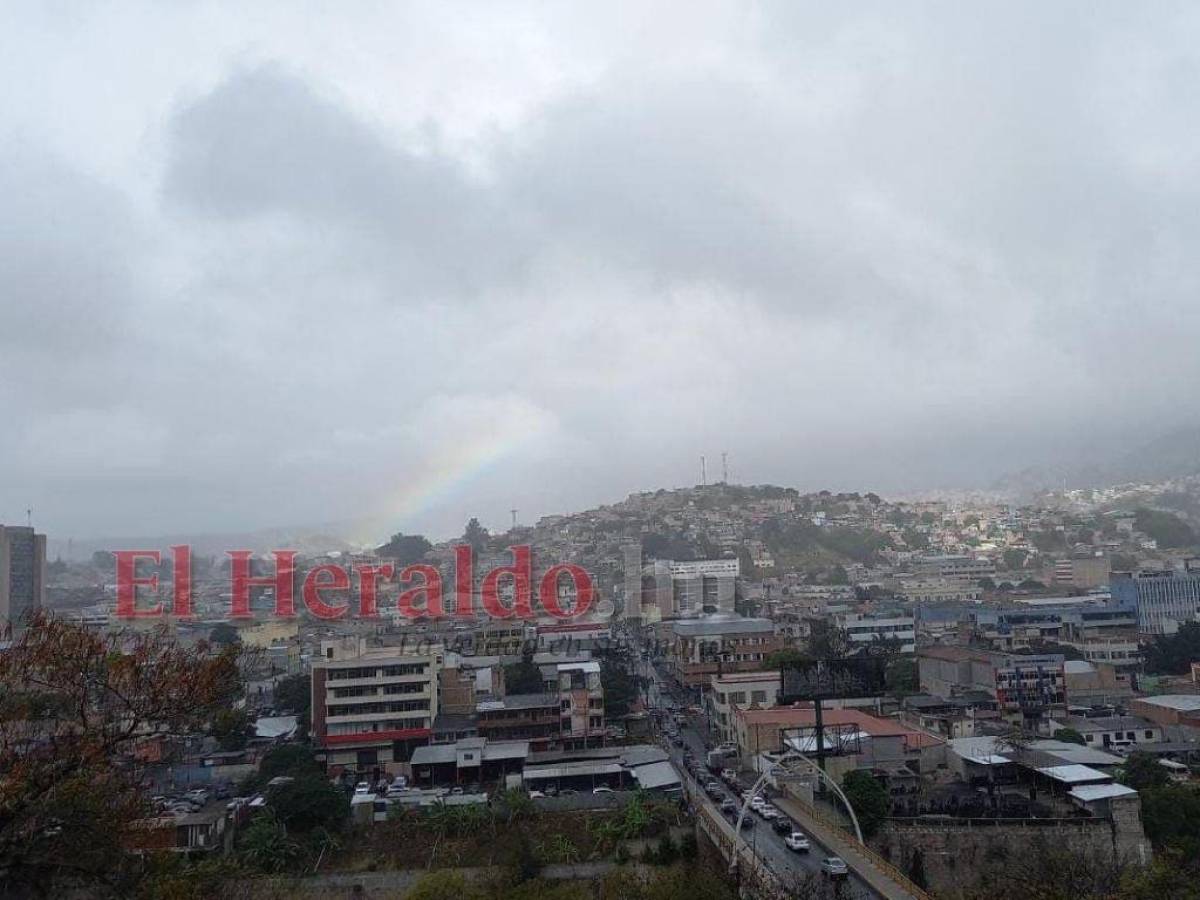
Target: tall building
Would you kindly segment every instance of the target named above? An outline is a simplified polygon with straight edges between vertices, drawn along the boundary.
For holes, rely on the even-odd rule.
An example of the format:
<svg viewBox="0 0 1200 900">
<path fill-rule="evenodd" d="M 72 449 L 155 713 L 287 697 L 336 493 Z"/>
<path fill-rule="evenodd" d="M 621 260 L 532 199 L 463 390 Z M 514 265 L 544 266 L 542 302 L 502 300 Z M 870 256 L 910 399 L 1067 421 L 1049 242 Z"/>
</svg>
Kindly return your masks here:
<svg viewBox="0 0 1200 900">
<path fill-rule="evenodd" d="M 46 536 L 36 533 L 31 526 L 0 526 L 0 633 L 7 634 L 20 630 L 30 618 L 44 607 L 46 574 Z"/>
<path fill-rule="evenodd" d="M 429 743 L 434 719 L 439 713 L 439 675 L 444 663 L 443 646 L 436 644 L 410 648 L 368 647 L 362 638 L 323 641 L 321 658 L 312 662 L 312 728 L 314 743 L 324 751 L 326 764 L 330 771 L 351 770 L 376 777 L 381 772 L 396 772 L 408 762 L 414 749 Z"/>
<path fill-rule="evenodd" d="M 1136 606 L 1139 633 L 1157 635 L 1174 634 L 1182 624 L 1197 620 L 1200 609 L 1200 560 L 1187 560 L 1185 570 L 1147 571 L 1132 573 L 1113 573 L 1110 584 L 1111 594 L 1115 600 Z"/>
</svg>

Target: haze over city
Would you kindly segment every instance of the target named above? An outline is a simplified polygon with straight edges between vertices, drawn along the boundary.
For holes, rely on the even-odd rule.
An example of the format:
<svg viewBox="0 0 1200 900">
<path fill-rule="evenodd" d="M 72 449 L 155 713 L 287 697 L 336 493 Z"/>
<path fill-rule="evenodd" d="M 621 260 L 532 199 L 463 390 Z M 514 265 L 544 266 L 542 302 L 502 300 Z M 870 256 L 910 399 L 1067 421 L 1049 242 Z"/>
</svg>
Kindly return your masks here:
<svg viewBox="0 0 1200 900">
<path fill-rule="evenodd" d="M 699 483 L 700 456 L 729 452 L 733 481 L 890 492 L 937 487 L 984 487 L 1014 469 L 1071 458 L 1107 459 L 1196 416 L 1198 142 L 1193 126 L 1200 14 L 1193 4 L 889 4 L 642 4 L 627 8 L 515 4 L 336 4 L 296 17 L 290 4 L 256 4 L 253 17 L 226 4 L 65 4 L 9 6 L 0 66 L 0 288 L 6 323 L 0 331 L 0 515 L 77 537 L 252 528 L 373 518 L 395 528 L 454 535 L 471 514 L 502 527 L 515 505 L 524 519 L 611 502 L 633 491 Z"/>
</svg>

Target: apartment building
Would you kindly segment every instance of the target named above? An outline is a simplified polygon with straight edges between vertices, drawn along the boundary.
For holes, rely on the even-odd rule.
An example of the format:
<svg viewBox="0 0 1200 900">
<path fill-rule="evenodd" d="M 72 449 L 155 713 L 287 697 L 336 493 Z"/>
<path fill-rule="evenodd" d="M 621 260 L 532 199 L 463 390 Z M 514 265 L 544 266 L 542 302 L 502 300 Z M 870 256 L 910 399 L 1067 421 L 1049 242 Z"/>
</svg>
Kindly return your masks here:
<svg viewBox="0 0 1200 900">
<path fill-rule="evenodd" d="M 659 561 L 647 567 L 643 573 L 654 581 L 653 597 L 659 606 L 660 619 L 693 618 L 703 615 L 706 609 L 729 613 L 733 611 L 737 577 L 741 574 L 738 558 L 681 562 Z M 647 600 L 643 591 L 643 606 Z"/>
<path fill-rule="evenodd" d="M 749 706 L 768 707 L 777 705 L 781 679 L 780 671 L 750 671 L 710 677 L 710 689 L 706 697 L 711 726 L 723 742 L 734 741 L 734 728 L 733 715 L 735 709 Z"/>
<path fill-rule="evenodd" d="M 668 668 L 677 682 L 690 687 L 706 687 L 712 675 L 761 670 L 767 657 L 784 646 L 784 640 L 775 634 L 774 623 L 768 619 L 719 614 L 692 620 L 682 620 L 672 623 L 668 632 Z"/>
<path fill-rule="evenodd" d="M 919 649 L 917 656 L 921 689 L 936 696 L 948 698 L 977 691 L 984 692 L 998 701 L 1000 711 L 1011 720 L 1023 719 L 1029 722 L 1049 716 L 1066 714 L 1066 699 L 1064 657 L 1060 654 L 1027 655 L 953 646 L 931 646 Z"/>
<path fill-rule="evenodd" d="M 604 697 L 599 661 L 590 660 L 586 661 L 561 663 L 556 666 L 560 721 L 560 741 L 567 747 L 586 746 L 590 743 L 602 744 L 605 733 Z"/>
<path fill-rule="evenodd" d="M 1132 573 L 1113 573 L 1109 586 L 1115 599 L 1132 605 L 1137 609 L 1138 628 L 1141 633 L 1151 635 L 1166 635 L 1175 633 L 1182 624 L 1196 620 L 1200 614 L 1200 560 L 1187 560 L 1183 570 L 1147 571 Z"/>
<path fill-rule="evenodd" d="M 369 646 L 363 638 L 322 641 L 320 658 L 312 662 L 312 732 L 315 745 L 323 751 L 327 767 L 333 770 L 350 769 L 362 773 L 396 772 L 409 761 L 413 750 L 430 742 L 433 722 L 439 711 L 439 678 L 445 657 L 441 644 L 407 647 Z"/>
<path fill-rule="evenodd" d="M 31 617 L 44 608 L 46 585 L 46 536 L 35 532 L 31 526 L 0 526 L 0 636 L 21 630 Z"/>
</svg>

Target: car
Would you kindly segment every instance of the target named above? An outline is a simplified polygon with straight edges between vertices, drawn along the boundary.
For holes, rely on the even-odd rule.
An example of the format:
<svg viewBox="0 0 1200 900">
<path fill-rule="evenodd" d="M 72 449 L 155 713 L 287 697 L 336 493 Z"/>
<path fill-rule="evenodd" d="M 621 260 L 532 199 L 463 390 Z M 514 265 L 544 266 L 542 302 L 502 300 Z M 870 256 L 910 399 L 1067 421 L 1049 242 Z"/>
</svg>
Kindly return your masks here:
<svg viewBox="0 0 1200 900">
<path fill-rule="evenodd" d="M 779 818 L 781 814 L 773 807 L 768 805 L 758 809 L 757 811 L 762 818 L 767 821 L 772 821 Z"/>
<path fill-rule="evenodd" d="M 608 794 L 615 793 L 614 789 L 610 787 L 606 786 L 598 786 L 592 789 L 592 794 Z"/>
<path fill-rule="evenodd" d="M 735 811 L 738 807 L 737 803 L 731 798 L 725 797 L 720 804 L 720 808 L 726 813 Z"/>
<path fill-rule="evenodd" d="M 368 782 L 363 781 L 356 784 L 354 790 L 354 794 L 360 796 L 371 794 L 371 788 Z"/>
<path fill-rule="evenodd" d="M 736 783 L 737 779 L 737 775 L 735 771 L 729 768 L 722 769 L 720 774 L 722 779 L 728 783 Z"/>
<path fill-rule="evenodd" d="M 849 873 L 848 867 L 844 860 L 838 857 L 827 857 L 821 861 L 821 872 L 828 877 L 832 879 L 838 879 L 847 877 Z"/>
<path fill-rule="evenodd" d="M 754 825 L 753 817 L 745 816 L 741 818 L 741 829 L 753 829 Z M 738 817 L 736 813 L 731 817 L 732 821 L 736 822 Z"/>
<path fill-rule="evenodd" d="M 802 832 L 797 831 L 793 831 L 784 838 L 784 845 L 794 852 L 809 852 L 811 848 L 809 840 Z M 824 871 L 824 862 L 822 865 Z M 829 860 L 824 861 L 829 863 Z"/>
<path fill-rule="evenodd" d="M 544 799 L 547 795 L 543 792 L 538 790 L 531 790 L 528 795 L 530 799 Z"/>
<path fill-rule="evenodd" d="M 772 828 L 778 833 L 786 836 L 791 834 L 794 830 L 794 826 L 790 819 L 784 816 L 780 815 L 772 823 Z"/>
<path fill-rule="evenodd" d="M 762 808 L 768 805 L 768 801 L 760 795 L 756 795 L 749 800 L 751 807 L 757 810 Z"/>
<path fill-rule="evenodd" d="M 450 796 L 460 796 L 464 794 L 464 788 L 460 786 L 455 786 L 450 791 Z"/>
</svg>

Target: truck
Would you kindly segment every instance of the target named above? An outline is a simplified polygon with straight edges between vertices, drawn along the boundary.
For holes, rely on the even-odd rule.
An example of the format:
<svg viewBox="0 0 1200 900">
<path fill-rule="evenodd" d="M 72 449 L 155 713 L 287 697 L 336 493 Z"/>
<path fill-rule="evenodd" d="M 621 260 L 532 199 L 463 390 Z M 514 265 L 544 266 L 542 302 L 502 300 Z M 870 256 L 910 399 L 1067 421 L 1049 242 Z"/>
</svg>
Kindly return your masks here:
<svg viewBox="0 0 1200 900">
<path fill-rule="evenodd" d="M 720 772 L 725 766 L 727 752 L 720 748 L 709 750 L 706 756 L 706 764 L 709 771 L 715 774 Z"/>
</svg>

